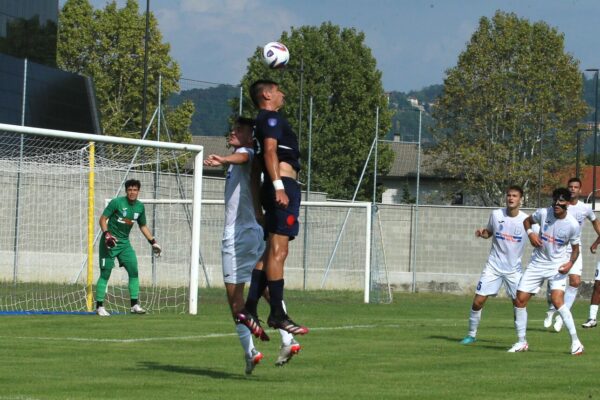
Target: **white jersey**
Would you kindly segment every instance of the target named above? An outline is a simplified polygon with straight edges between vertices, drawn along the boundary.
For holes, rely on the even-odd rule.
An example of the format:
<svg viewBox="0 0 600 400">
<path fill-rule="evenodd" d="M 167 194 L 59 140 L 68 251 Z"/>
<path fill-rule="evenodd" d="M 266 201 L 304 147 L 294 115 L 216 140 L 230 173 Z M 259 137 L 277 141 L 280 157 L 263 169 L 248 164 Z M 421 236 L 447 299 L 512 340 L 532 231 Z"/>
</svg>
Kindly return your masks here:
<svg viewBox="0 0 600 400">
<path fill-rule="evenodd" d="M 254 154 L 254 150 L 250 148 L 240 147 L 233 153 L 246 153 L 250 156 L 247 163 L 236 165 L 230 165 L 227 171 L 225 187 L 225 232 L 234 228 L 248 227 L 257 224 L 255 214 L 250 184 L 251 167 Z"/>
<path fill-rule="evenodd" d="M 491 214 L 486 228 L 493 236 L 491 248 L 487 264 L 499 272 L 508 273 L 517 271 L 521 271 L 521 260 L 525 245 L 525 230 L 522 222 L 527 218 L 527 214 L 521 211 L 514 217 L 508 216 L 506 208 L 494 210 Z"/>
<path fill-rule="evenodd" d="M 574 217 L 578 223 L 581 231 L 586 218 L 591 222 L 596 221 L 596 216 L 590 205 L 583 202 L 579 200 L 575 205 L 569 205 L 567 209 L 568 214 Z"/>
<path fill-rule="evenodd" d="M 532 218 L 540 227 L 539 234 L 543 245 L 539 248 L 535 248 L 532 254 L 531 263 L 550 267 L 555 268 L 569 260 L 569 245 L 580 245 L 580 228 L 579 224 L 575 218 L 568 214 L 562 219 L 558 219 L 554 216 L 554 212 L 552 207 L 538 209 L 532 214 Z"/>
</svg>

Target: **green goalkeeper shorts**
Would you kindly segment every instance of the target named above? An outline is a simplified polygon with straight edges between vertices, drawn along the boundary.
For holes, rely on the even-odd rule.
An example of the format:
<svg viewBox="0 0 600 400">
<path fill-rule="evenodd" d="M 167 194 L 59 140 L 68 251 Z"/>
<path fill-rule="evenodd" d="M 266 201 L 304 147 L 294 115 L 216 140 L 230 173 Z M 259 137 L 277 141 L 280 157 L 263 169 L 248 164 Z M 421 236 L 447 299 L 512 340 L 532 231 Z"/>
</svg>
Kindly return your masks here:
<svg viewBox="0 0 600 400">
<path fill-rule="evenodd" d="M 118 259 L 120 266 L 125 267 L 128 272 L 138 271 L 137 257 L 133 248 L 129 242 L 118 242 L 112 249 L 108 249 L 104 243 L 100 243 L 99 250 L 99 265 L 101 269 L 112 269 L 115 264 L 115 258 Z"/>
</svg>

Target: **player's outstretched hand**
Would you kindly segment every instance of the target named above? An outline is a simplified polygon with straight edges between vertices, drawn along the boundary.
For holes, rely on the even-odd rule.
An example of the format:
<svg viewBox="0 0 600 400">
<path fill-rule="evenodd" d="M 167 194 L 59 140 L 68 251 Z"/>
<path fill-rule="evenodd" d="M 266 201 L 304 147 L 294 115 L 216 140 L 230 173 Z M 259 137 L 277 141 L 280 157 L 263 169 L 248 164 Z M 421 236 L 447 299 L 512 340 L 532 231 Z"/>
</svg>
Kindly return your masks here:
<svg viewBox="0 0 600 400">
<path fill-rule="evenodd" d="M 153 253 L 157 256 L 155 257 L 160 257 L 162 250 L 160 246 L 158 244 L 155 239 L 153 239 L 148 242 L 151 244 Z"/>
<path fill-rule="evenodd" d="M 104 233 L 104 238 L 106 247 L 110 249 L 111 248 L 112 248 L 116 245 L 117 239 L 110 234 L 110 232 L 106 231 Z"/>
</svg>

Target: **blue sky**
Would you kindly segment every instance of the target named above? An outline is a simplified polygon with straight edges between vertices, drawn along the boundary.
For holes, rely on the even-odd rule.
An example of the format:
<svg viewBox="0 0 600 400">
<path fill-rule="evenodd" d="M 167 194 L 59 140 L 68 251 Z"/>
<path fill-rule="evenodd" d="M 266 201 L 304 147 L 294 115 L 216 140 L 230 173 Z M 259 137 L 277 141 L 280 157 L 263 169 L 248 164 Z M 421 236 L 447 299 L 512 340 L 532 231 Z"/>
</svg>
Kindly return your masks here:
<svg viewBox="0 0 600 400">
<path fill-rule="evenodd" d="M 565 34 L 565 49 L 581 62 L 581 69 L 600 68 L 600 0 L 413 0 L 150 0 L 151 11 L 156 15 L 165 41 L 170 43 L 172 57 L 180 64 L 183 78 L 223 83 L 238 84 L 245 71 L 247 60 L 257 47 L 276 39 L 285 31 L 304 25 L 318 25 L 327 20 L 343 27 L 353 27 L 365 33 L 367 46 L 371 48 L 379 69 L 383 72 L 383 85 L 386 90 L 416 91 L 427 85 L 444 83 L 445 70 L 455 65 L 459 54 L 463 51 L 482 16 L 491 17 L 498 9 L 512 12 L 531 21 L 542 20 Z M 102 8 L 107 0 L 91 0 L 92 6 Z M 138 0 L 141 9 L 145 10 L 146 0 Z M 118 0 L 117 4 L 123 4 L 125 0 Z"/>
</svg>

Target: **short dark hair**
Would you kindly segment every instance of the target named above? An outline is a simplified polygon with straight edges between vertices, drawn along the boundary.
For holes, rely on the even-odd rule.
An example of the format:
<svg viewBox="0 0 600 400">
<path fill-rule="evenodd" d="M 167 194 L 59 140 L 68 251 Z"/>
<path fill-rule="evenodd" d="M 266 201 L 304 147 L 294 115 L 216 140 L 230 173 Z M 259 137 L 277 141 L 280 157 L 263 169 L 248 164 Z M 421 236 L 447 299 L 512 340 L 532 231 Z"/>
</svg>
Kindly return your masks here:
<svg viewBox="0 0 600 400">
<path fill-rule="evenodd" d="M 129 179 L 131 180 L 127 180 L 124 185 L 126 189 L 127 189 L 134 186 L 137 187 L 138 191 L 141 187 L 141 183 L 139 180 L 135 179 Z"/>
<path fill-rule="evenodd" d="M 251 118 L 243 117 L 239 116 L 235 121 L 235 123 L 240 125 L 249 127 L 253 129 L 255 125 L 255 120 Z"/>
<path fill-rule="evenodd" d="M 276 81 L 265 79 L 261 79 L 263 80 L 258 80 L 253 83 L 250 88 L 249 92 L 253 103 L 256 107 L 260 107 L 259 100 L 260 100 L 260 96 L 264 90 L 270 88 L 274 86 L 280 86 Z"/>
<path fill-rule="evenodd" d="M 569 185 L 574 182 L 578 182 L 580 186 L 582 186 L 582 182 L 580 178 L 576 177 L 573 177 L 568 180 L 567 185 Z"/>
<path fill-rule="evenodd" d="M 568 189 L 563 187 L 564 188 L 558 188 L 553 191 L 552 197 L 554 201 L 560 200 L 569 201 L 571 200 L 571 193 Z"/>
<path fill-rule="evenodd" d="M 506 190 L 507 195 L 509 191 L 517 191 L 519 192 L 521 197 L 523 197 L 524 193 L 522 187 L 518 185 L 510 185 Z"/>
</svg>

